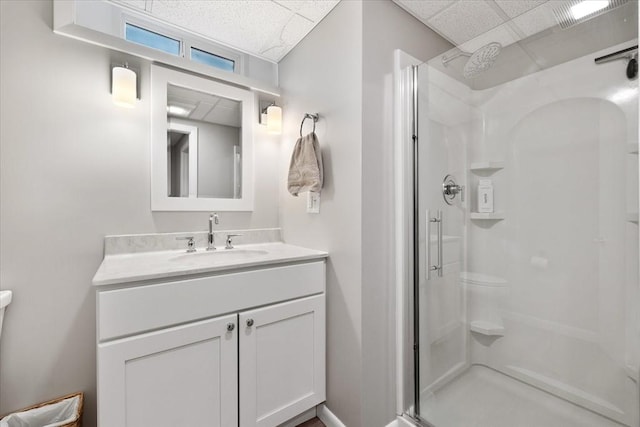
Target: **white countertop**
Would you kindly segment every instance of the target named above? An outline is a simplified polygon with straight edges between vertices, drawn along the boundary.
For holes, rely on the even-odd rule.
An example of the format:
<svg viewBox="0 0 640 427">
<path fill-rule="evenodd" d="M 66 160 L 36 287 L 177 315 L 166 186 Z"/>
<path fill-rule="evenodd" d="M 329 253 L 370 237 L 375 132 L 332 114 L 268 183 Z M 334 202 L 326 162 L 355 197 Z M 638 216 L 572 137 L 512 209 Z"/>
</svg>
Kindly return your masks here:
<svg viewBox="0 0 640 427">
<path fill-rule="evenodd" d="M 206 252 L 202 247 L 195 253 L 189 254 L 184 250 L 159 251 L 110 255 L 106 256 L 95 275 L 92 282 L 94 286 L 99 286 L 163 278 L 222 271 L 242 268 L 326 258 L 329 253 L 283 243 L 278 242 L 246 245 L 237 245 L 232 251 L 219 248 L 214 252 Z"/>
</svg>

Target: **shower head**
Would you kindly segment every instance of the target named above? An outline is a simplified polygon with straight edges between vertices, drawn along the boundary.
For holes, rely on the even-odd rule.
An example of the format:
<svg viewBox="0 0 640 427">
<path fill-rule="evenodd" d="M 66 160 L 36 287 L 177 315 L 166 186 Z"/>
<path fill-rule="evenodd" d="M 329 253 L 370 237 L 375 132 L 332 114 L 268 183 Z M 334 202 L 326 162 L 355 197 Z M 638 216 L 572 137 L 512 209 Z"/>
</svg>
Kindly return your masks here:
<svg viewBox="0 0 640 427">
<path fill-rule="evenodd" d="M 465 56 L 469 58 L 463 68 L 463 76 L 468 79 L 474 78 L 474 77 L 490 68 L 495 62 L 502 48 L 501 44 L 497 42 L 492 42 L 478 49 L 474 53 L 469 53 L 462 51 L 448 57 L 444 56 L 442 58 L 442 62 L 444 66 L 447 66 L 450 61 L 461 56 Z"/>
<path fill-rule="evenodd" d="M 475 51 L 464 66 L 463 73 L 464 77 L 468 79 L 472 78 L 490 68 L 495 62 L 502 48 L 501 43 L 494 42 L 486 45 Z"/>
</svg>

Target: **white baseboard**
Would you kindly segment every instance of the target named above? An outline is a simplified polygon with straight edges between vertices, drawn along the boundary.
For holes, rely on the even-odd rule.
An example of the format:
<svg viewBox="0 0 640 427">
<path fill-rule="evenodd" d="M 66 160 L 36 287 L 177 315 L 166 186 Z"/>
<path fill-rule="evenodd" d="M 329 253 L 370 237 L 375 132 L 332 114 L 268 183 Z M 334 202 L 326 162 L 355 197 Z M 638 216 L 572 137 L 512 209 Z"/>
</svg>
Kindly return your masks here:
<svg viewBox="0 0 640 427">
<path fill-rule="evenodd" d="M 340 420 L 340 419 L 331 412 L 324 404 L 321 404 L 316 407 L 317 417 L 324 423 L 326 427 L 347 427 Z"/>
</svg>

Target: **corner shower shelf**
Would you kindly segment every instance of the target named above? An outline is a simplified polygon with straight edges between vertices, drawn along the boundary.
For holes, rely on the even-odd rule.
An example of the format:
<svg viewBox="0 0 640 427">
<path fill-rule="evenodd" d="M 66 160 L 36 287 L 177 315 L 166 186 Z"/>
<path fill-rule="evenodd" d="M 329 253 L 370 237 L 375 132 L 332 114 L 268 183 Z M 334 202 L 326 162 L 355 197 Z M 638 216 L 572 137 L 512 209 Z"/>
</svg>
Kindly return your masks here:
<svg viewBox="0 0 640 427">
<path fill-rule="evenodd" d="M 505 167 L 505 161 L 485 161 L 483 162 L 475 162 L 470 164 L 470 170 L 474 172 L 488 172 L 492 173 Z"/>
<path fill-rule="evenodd" d="M 475 220 L 484 220 L 497 221 L 504 220 L 505 216 L 503 212 L 485 213 L 471 212 L 470 215 L 470 219 Z"/>
<path fill-rule="evenodd" d="M 629 142 L 627 145 L 627 152 L 630 154 L 638 154 L 639 152 L 639 146 L 638 142 Z"/>
<path fill-rule="evenodd" d="M 627 221 L 630 222 L 637 224 L 639 223 L 639 213 L 637 212 L 628 212 L 627 215 Z"/>
<path fill-rule="evenodd" d="M 504 330 L 505 330 L 503 326 L 486 321 L 479 320 L 475 320 L 470 322 L 470 330 L 476 333 L 488 336 L 504 336 Z"/>
</svg>

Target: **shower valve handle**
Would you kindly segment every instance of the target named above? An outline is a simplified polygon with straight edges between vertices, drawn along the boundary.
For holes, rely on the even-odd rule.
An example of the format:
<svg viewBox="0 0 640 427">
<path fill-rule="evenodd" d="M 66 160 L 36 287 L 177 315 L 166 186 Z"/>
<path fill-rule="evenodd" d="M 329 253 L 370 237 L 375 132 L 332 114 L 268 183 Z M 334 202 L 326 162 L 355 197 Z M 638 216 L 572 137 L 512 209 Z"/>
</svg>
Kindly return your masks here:
<svg viewBox="0 0 640 427">
<path fill-rule="evenodd" d="M 460 194 L 460 198 L 461 202 L 464 202 L 464 193 L 465 187 L 461 185 L 456 184 L 455 179 L 452 175 L 446 175 L 443 180 L 442 187 L 443 198 L 447 204 L 451 205 L 453 204 L 453 200 L 457 194 Z"/>
</svg>

